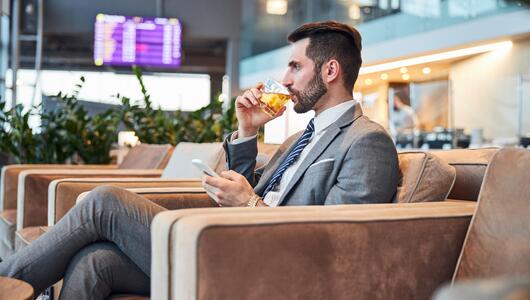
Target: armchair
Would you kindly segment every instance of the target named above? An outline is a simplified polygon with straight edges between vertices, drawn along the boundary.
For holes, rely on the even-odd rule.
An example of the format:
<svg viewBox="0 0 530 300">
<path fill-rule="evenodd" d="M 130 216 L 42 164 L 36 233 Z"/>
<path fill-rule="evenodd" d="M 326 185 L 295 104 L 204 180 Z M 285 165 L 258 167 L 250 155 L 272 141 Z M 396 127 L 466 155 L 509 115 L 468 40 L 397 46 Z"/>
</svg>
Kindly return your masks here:
<svg viewBox="0 0 530 300">
<path fill-rule="evenodd" d="M 15 230 L 45 222 L 46 216 L 47 185 L 54 179 L 68 177 L 98 177 L 105 176 L 112 177 L 129 175 L 133 177 L 149 177 L 160 176 L 162 168 L 166 165 L 173 148 L 169 145 L 149 145 L 145 144 L 132 148 L 120 165 L 103 166 L 99 165 L 52 165 L 48 164 L 40 165 L 11 165 L 3 167 L 0 183 L 0 257 L 4 258 L 14 253 L 14 244 Z M 39 207 L 44 207 L 44 215 L 39 213 Z M 30 200 L 34 206 L 27 205 Z"/>
<path fill-rule="evenodd" d="M 526 277 L 530 275 L 530 218 L 530 188 L 530 150 L 503 149 L 498 151 L 490 162 L 481 187 L 478 201 L 456 201 L 347 206 L 311 208 L 279 208 L 250 210 L 243 208 L 184 210 L 163 212 L 155 217 L 152 227 L 153 253 L 151 281 L 152 299 L 199 299 L 222 298 L 259 299 L 429 299 L 437 287 L 453 278 L 453 282 L 502 276 L 515 276 Z"/>
</svg>

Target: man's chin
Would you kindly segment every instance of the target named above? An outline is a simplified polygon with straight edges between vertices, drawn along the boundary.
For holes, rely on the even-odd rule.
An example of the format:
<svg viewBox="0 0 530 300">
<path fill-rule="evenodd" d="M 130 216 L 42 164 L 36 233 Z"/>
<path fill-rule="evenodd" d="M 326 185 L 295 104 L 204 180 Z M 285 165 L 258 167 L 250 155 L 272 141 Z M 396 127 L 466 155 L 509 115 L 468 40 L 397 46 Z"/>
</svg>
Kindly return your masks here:
<svg viewBox="0 0 530 300">
<path fill-rule="evenodd" d="M 300 114 L 305 113 L 311 110 L 311 107 L 307 107 L 303 105 L 299 102 L 297 102 L 293 107 L 293 108 L 295 112 Z"/>
</svg>

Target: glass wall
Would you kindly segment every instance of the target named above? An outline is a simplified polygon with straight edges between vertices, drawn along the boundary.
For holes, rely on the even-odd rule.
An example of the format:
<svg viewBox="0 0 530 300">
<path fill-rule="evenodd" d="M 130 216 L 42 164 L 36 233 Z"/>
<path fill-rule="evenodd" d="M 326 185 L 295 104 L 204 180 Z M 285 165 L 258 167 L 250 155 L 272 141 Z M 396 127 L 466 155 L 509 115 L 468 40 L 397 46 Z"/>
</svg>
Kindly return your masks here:
<svg viewBox="0 0 530 300">
<path fill-rule="evenodd" d="M 518 1 L 487 0 L 339 0 L 243 0 L 243 7 L 241 49 L 243 59 L 287 45 L 286 37 L 293 29 L 306 22 L 333 19 L 358 27 L 363 34 L 363 45 L 368 45 L 391 39 L 398 38 L 492 15 L 522 9 Z"/>
<path fill-rule="evenodd" d="M 115 96 L 118 94 L 136 101 L 142 99 L 141 89 L 135 75 L 129 74 L 117 74 L 109 72 L 73 71 L 42 70 L 40 82 L 42 95 L 53 96 L 60 92 L 71 93 L 81 76 L 85 77 L 85 82 L 79 94 L 79 100 L 110 104 L 120 104 L 120 100 Z M 169 111 L 179 110 L 186 111 L 194 111 L 210 103 L 210 76 L 198 74 L 165 74 L 155 73 L 143 75 L 143 80 L 154 107 Z M 23 69 L 19 70 L 17 86 L 19 99 L 23 99 L 22 103 L 27 107 L 35 106 L 41 103 L 41 93 L 36 93 L 34 98 L 34 85 L 36 73 L 34 70 Z M 8 80 L 11 72 L 7 71 Z"/>
</svg>

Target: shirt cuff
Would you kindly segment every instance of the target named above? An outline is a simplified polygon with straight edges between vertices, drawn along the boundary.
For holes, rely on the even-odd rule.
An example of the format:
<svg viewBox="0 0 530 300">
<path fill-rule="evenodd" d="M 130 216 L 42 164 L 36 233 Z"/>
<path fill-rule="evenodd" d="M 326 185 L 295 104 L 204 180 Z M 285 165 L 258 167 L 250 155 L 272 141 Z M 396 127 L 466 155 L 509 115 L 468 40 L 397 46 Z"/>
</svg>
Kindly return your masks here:
<svg viewBox="0 0 530 300">
<path fill-rule="evenodd" d="M 229 140 L 229 143 L 235 145 L 243 143 L 251 140 L 257 138 L 257 135 L 255 135 L 247 137 L 238 138 L 237 136 L 237 132 L 233 132 Z"/>
</svg>

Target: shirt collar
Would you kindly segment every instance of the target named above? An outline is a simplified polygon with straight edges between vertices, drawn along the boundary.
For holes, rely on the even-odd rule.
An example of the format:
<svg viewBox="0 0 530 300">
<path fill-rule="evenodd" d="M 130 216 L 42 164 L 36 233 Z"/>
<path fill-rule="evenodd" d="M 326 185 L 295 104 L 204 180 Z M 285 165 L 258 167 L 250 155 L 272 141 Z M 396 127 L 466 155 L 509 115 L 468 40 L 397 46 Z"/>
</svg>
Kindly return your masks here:
<svg viewBox="0 0 530 300">
<path fill-rule="evenodd" d="M 317 134 L 321 131 L 324 130 L 336 121 L 342 116 L 345 112 L 356 104 L 356 100 L 349 100 L 327 109 L 314 118 L 315 134 Z"/>
</svg>

